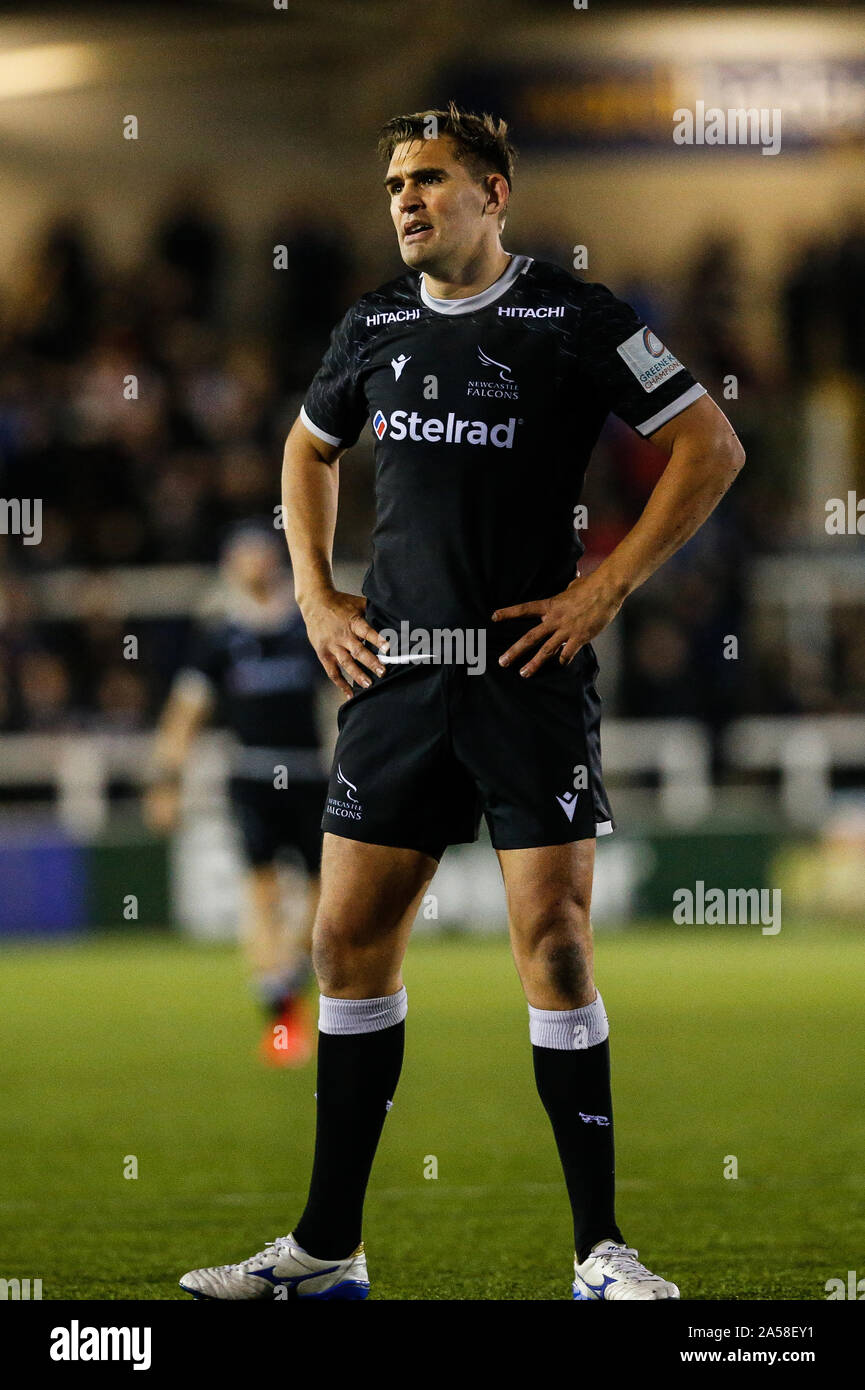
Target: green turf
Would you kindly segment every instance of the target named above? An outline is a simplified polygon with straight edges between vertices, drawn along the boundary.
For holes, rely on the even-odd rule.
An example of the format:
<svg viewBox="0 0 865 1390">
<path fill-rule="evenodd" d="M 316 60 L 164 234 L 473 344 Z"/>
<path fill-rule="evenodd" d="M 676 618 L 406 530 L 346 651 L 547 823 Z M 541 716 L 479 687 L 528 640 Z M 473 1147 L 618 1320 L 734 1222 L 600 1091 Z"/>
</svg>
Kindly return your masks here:
<svg viewBox="0 0 865 1390">
<path fill-rule="evenodd" d="M 314 1072 L 270 1073 L 254 1057 L 258 1026 L 236 952 L 149 936 L 62 947 L 32 947 L 0 953 L 2 989 L 0 1164 L 0 1277 L 43 1278 L 43 1298 L 184 1298 L 176 1279 L 186 1268 L 245 1257 L 290 1227 L 301 1209 L 312 1146 Z M 621 1226 L 643 1257 L 693 1299 L 823 1299 L 825 1280 L 865 1267 L 865 1107 L 863 1101 L 865 954 L 857 938 L 825 927 L 788 929 L 775 938 L 751 928 L 643 930 L 598 938 L 597 975 L 612 1022 Z M 568 1297 L 571 1251 L 568 1214 L 551 1135 L 533 1087 L 525 1010 L 504 940 L 451 939 L 413 942 L 405 971 L 410 1003 L 406 1066 L 377 1160 L 364 1228 L 376 1299 L 555 1299 Z M 122 1176 L 126 1155 L 138 1157 L 138 1180 Z M 738 1181 L 722 1176 L 727 1155 L 738 1158 Z M 423 1177 L 428 1155 L 438 1159 L 438 1179 Z"/>
</svg>

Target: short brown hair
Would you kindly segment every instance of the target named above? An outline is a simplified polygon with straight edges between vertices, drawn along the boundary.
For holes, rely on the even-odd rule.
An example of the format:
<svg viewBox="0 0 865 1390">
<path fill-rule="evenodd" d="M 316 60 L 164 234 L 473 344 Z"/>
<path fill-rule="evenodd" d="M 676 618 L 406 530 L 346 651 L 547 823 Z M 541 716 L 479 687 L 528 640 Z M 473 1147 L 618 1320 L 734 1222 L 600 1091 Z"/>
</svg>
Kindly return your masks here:
<svg viewBox="0 0 865 1390">
<path fill-rule="evenodd" d="M 508 139 L 508 126 L 506 121 L 486 113 L 480 115 L 462 110 L 451 100 L 446 109 L 433 109 L 392 118 L 379 131 L 378 152 L 380 159 L 389 161 L 398 144 L 430 137 L 431 121 L 436 122 L 432 127 L 438 137 L 449 136 L 456 147 L 456 157 L 471 164 L 479 177 L 492 172 L 502 174 L 511 189 L 516 151 Z"/>
</svg>

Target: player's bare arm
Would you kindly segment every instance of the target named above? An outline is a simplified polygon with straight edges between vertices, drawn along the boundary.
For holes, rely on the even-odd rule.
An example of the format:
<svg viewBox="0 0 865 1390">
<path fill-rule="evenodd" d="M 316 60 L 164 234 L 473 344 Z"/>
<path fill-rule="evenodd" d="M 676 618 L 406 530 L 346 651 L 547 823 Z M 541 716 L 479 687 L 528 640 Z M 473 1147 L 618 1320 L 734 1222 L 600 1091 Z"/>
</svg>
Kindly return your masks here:
<svg viewBox="0 0 865 1390">
<path fill-rule="evenodd" d="M 204 688 L 179 685 L 169 695 L 158 725 L 153 750 L 153 773 L 142 805 L 145 819 L 150 828 L 161 833 L 173 830 L 178 818 L 180 779 L 194 741 L 211 712 L 211 700 Z"/>
<path fill-rule="evenodd" d="M 354 693 L 345 676 L 367 689 L 371 683 L 367 670 L 383 676 L 384 670 L 374 654 L 363 643 L 367 641 L 384 650 L 388 643 L 365 621 L 366 598 L 339 591 L 334 584 L 332 554 L 338 502 L 338 464 L 343 450 L 317 438 L 297 419 L 285 444 L 282 483 L 284 527 L 292 562 L 296 600 L 302 612 L 309 639 L 330 680 L 348 698 Z"/>
<path fill-rule="evenodd" d="M 562 665 L 571 663 L 579 649 L 605 629 L 615 617 L 625 599 L 683 545 L 696 532 L 718 504 L 745 462 L 744 450 L 725 415 L 706 394 L 650 436 L 669 460 L 636 525 L 589 577 L 577 577 L 567 589 L 554 597 L 498 609 L 492 616 L 495 622 L 523 616 L 537 616 L 540 622 L 503 654 L 499 664 L 508 665 L 537 648 L 519 674 L 530 678 L 556 652 Z"/>
</svg>

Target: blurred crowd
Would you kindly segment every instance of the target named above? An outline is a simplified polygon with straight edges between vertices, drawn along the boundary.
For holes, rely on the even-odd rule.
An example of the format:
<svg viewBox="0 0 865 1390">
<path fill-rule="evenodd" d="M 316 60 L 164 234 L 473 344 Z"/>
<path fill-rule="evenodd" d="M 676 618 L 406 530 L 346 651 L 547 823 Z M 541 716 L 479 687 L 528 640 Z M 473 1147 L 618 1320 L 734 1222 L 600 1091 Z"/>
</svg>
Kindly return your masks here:
<svg viewBox="0 0 865 1390">
<path fill-rule="evenodd" d="M 275 225 L 261 247 L 259 282 L 238 293 L 236 253 L 224 226 L 203 197 L 187 197 L 161 211 L 140 263 L 118 270 L 98 253 L 89 226 L 69 215 L 45 227 L 19 280 L 0 304 L 0 496 L 43 498 L 42 543 L 28 546 L 0 534 L 0 731 L 148 728 L 185 649 L 189 618 L 122 619 L 112 614 L 105 587 L 116 568 L 215 562 L 226 530 L 239 519 L 274 513 L 283 441 L 336 320 L 364 288 L 349 233 L 321 213 L 296 211 Z M 617 688 L 603 690 L 610 707 L 622 716 L 694 715 L 717 730 L 740 713 L 865 709 L 865 644 L 861 611 L 831 614 L 830 659 L 817 668 L 763 631 L 748 642 L 751 569 L 759 554 L 799 546 L 792 455 L 796 447 L 797 413 L 810 388 L 828 373 L 838 374 L 854 392 L 865 393 L 865 220 L 852 214 L 829 236 L 793 246 L 775 296 L 779 349 L 769 362 L 759 360 L 748 325 L 754 307 L 736 236 L 715 233 L 700 240 L 675 287 L 655 283 L 648 265 L 614 288 L 666 339 L 727 411 L 744 442 L 749 462 L 736 487 L 698 536 L 624 607 L 624 638 Z M 657 450 L 611 418 L 588 476 L 587 565 L 609 552 L 637 517 L 663 465 Z M 365 561 L 372 522 L 372 449 L 364 440 L 343 472 L 337 558 Z M 43 611 L 44 581 L 71 568 L 89 576 L 75 617 Z M 139 659 L 124 660 L 122 637 L 132 629 L 140 639 Z M 561 249 L 539 240 L 518 249 L 561 260 Z M 738 658 L 723 655 L 728 634 L 740 635 Z M 739 399 L 725 399 L 723 385 L 732 373 Z M 286 247 L 284 269 L 272 264 L 276 245 Z M 399 271 L 387 263 L 379 279 Z"/>
</svg>

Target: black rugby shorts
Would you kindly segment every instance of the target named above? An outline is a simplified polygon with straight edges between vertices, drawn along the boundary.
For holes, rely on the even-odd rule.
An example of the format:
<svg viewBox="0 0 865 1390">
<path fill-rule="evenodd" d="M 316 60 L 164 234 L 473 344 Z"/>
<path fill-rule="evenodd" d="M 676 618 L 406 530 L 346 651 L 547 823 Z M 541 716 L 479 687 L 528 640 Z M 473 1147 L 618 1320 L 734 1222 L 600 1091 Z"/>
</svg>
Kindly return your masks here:
<svg viewBox="0 0 865 1390">
<path fill-rule="evenodd" d="M 589 644 L 565 668 L 551 658 L 530 679 L 519 677 L 519 661 L 503 669 L 493 657 L 483 674 L 472 674 L 467 667 L 418 660 L 386 666 L 384 676 L 370 675 L 372 686 L 358 689 L 338 710 L 338 735 L 321 829 L 336 835 L 375 844 L 416 849 L 439 860 L 447 845 L 476 841 L 483 815 L 494 847 L 500 850 L 558 845 L 609 833 L 615 826 L 601 774 L 600 729 L 601 702 L 594 684 L 599 665 Z"/>
</svg>

